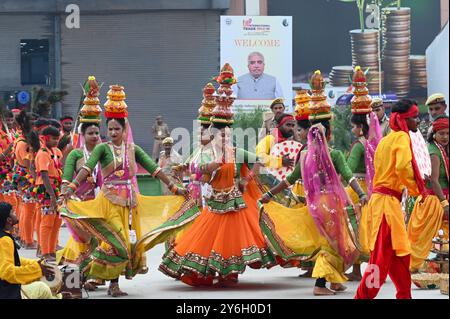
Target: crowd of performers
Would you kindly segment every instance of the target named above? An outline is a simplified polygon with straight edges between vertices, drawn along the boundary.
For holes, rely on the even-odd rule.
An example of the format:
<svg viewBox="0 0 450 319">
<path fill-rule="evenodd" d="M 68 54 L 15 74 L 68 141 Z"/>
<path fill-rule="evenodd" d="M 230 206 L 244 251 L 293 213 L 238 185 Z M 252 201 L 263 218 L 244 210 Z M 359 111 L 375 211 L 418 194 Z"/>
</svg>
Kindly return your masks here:
<svg viewBox="0 0 450 319">
<path fill-rule="evenodd" d="M 159 165 L 134 143 L 123 86 L 111 85 L 104 108 L 109 141 L 100 141 L 101 108 L 98 81 L 91 75 L 84 87 L 85 98 L 79 116 L 79 129 L 75 135 L 72 129 L 73 118 L 67 117 L 60 122 L 34 118 L 24 111 L 16 115 L 7 112 L 1 134 L 1 187 L 2 215 L 7 206 L 17 213 L 18 221 L 12 215 L 0 219 L 0 254 L 12 256 L 0 260 L 0 298 L 20 297 L 20 287 L 39 279 L 46 270 L 39 262 L 19 258 L 10 236 L 14 236 L 24 248 L 38 249 L 38 255 L 61 264 L 76 264 L 82 272 L 84 288 L 92 291 L 109 280 L 108 294 L 116 298 L 128 294 L 119 288 L 119 276 L 129 279 L 148 271 L 144 252 L 163 242 L 167 246 L 158 270 L 191 286 L 234 286 L 246 268 L 297 267 L 307 270 L 306 275 L 315 278 L 314 295 L 333 295 L 347 289 L 343 284 L 348 280 L 361 281 L 354 297 L 360 299 L 374 298 L 388 275 L 395 284 L 398 298 L 411 298 L 411 273 L 419 271 L 439 230 L 443 228 L 448 239 L 449 125 L 444 97 L 437 93 L 427 100 L 434 120 L 429 132 L 428 149 L 431 160 L 431 176 L 425 176 L 421 171 L 410 135 L 417 131 L 419 110 L 415 101 L 401 100 L 393 106 L 391 116 L 387 118 L 381 101 L 371 99 L 366 88 L 366 76 L 358 66 L 353 75 L 352 132 L 356 138 L 347 157 L 340 151 L 332 148 L 331 108 L 324 93 L 325 83 L 319 70 L 311 78 L 311 90 L 298 91 L 294 115 L 284 113 L 283 101 L 277 98 L 272 104 L 275 116 L 264 123 L 267 130 L 254 151 L 234 147 L 232 133 L 234 96 L 231 87 L 236 81 L 231 65 L 225 64 L 216 78 L 218 90 L 209 82 L 203 90 L 203 101 L 199 110 L 200 138 L 189 158 L 182 164 L 179 154 L 171 153 L 172 139 L 164 139 Z M 138 164 L 165 185 L 164 196 L 144 196 L 139 193 L 136 178 Z M 57 246 L 62 220 L 72 235 L 64 248 Z M 402 207 L 405 195 L 412 199 L 411 212 L 405 213 Z M 184 188 L 181 176 L 189 176 L 189 184 Z M 369 263 L 362 275 L 360 266 L 361 262 Z M 379 276 L 371 283 L 375 267 Z"/>
</svg>

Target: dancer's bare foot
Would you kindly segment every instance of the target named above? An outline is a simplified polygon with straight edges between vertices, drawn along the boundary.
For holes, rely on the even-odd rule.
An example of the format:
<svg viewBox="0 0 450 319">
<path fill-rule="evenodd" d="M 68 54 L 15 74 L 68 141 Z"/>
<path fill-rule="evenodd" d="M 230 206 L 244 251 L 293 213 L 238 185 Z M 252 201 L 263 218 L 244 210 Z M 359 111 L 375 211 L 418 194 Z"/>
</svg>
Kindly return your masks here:
<svg viewBox="0 0 450 319">
<path fill-rule="evenodd" d="M 84 284 L 84 288 L 88 291 L 95 291 L 97 288 L 98 287 L 94 284 L 90 282 L 87 282 Z"/>
<path fill-rule="evenodd" d="M 308 269 L 305 273 L 298 275 L 298 277 L 303 278 L 311 278 L 312 276 L 312 270 L 310 269 Z"/>
<path fill-rule="evenodd" d="M 148 267 L 144 266 L 145 267 L 141 267 L 138 272 L 140 274 L 147 274 L 149 270 Z"/>
<path fill-rule="evenodd" d="M 319 287 L 315 286 L 313 290 L 313 294 L 316 296 L 333 295 L 337 294 L 333 291 L 325 287 Z"/>
<path fill-rule="evenodd" d="M 99 279 L 91 278 L 86 281 L 87 284 L 88 282 L 91 286 L 92 285 L 96 287 L 101 286 L 107 285 L 106 284 L 105 280 Z"/>
<path fill-rule="evenodd" d="M 120 290 L 118 283 L 110 283 L 110 285 L 107 294 L 112 296 L 113 297 L 120 297 L 129 295 L 127 293 Z"/>
<path fill-rule="evenodd" d="M 346 290 L 347 288 L 347 287 L 339 283 L 331 283 L 330 288 L 332 290 L 337 292 L 341 292 Z"/>
<path fill-rule="evenodd" d="M 353 273 L 345 274 L 345 275 L 348 279 L 348 281 L 361 281 L 362 279 L 362 277 L 360 273 L 356 273 L 352 272 Z"/>
</svg>

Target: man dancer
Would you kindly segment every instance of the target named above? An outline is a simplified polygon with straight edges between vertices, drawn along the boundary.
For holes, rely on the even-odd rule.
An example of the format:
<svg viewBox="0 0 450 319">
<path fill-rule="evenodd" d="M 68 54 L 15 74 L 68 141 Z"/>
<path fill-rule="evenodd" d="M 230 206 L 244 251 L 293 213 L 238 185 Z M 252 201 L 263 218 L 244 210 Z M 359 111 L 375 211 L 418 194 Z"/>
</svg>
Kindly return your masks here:
<svg viewBox="0 0 450 319">
<path fill-rule="evenodd" d="M 406 187 L 411 195 L 416 196 L 424 192 L 424 182 L 420 174 L 411 146 L 409 131 L 417 132 L 419 110 L 415 102 L 408 100 L 401 100 L 393 106 L 390 121 L 391 133 L 380 141 L 377 148 L 374 161 L 375 171 L 373 183 L 373 192 L 368 205 L 368 212 L 367 229 L 369 248 L 371 253 L 368 265 L 355 295 L 355 299 L 374 299 L 378 293 L 388 274 L 396 286 L 398 299 L 411 299 L 411 279 L 409 269 L 411 249 L 407 233 L 401 205 L 402 190 Z"/>
<path fill-rule="evenodd" d="M 256 153 L 259 158 L 263 161 L 266 167 L 271 168 L 276 168 L 287 167 L 292 168 L 294 165 L 294 160 L 289 158 L 287 155 L 278 157 L 271 156 L 271 150 L 277 143 L 281 143 L 293 137 L 296 124 L 295 118 L 291 115 L 286 113 L 280 113 L 275 119 L 277 124 L 275 129 L 273 129 L 271 133 L 261 140 L 256 147 Z"/>
</svg>

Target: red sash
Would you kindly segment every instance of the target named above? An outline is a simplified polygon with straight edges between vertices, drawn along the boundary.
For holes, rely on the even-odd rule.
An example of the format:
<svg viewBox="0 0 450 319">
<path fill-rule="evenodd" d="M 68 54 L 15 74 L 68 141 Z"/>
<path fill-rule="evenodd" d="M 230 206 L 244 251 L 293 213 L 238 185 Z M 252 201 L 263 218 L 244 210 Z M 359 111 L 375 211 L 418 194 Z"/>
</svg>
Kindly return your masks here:
<svg viewBox="0 0 450 319">
<path fill-rule="evenodd" d="M 402 193 L 399 192 L 383 186 L 378 186 L 373 188 L 373 193 L 375 193 L 392 196 L 395 197 L 401 202 L 402 198 Z"/>
</svg>

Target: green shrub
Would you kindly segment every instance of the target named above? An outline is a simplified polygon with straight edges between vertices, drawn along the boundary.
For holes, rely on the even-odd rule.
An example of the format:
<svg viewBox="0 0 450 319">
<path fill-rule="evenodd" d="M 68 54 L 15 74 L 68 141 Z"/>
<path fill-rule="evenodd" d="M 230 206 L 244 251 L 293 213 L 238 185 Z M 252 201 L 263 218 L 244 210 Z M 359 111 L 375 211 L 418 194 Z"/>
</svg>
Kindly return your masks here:
<svg viewBox="0 0 450 319">
<path fill-rule="evenodd" d="M 333 109 L 333 119 L 331 123 L 332 131 L 332 143 L 334 148 L 340 150 L 345 153 L 349 152 L 352 141 L 351 124 L 350 120 L 352 115 L 350 106 L 335 106 Z"/>
<path fill-rule="evenodd" d="M 234 117 L 234 125 L 233 123 L 234 134 L 233 139 L 236 144 L 236 133 L 235 129 L 240 128 L 243 130 L 250 128 L 254 129 L 256 133 L 255 137 L 250 139 L 248 138 L 245 139 L 243 148 L 248 151 L 254 153 L 253 145 L 257 145 L 257 138 L 258 130 L 262 127 L 263 123 L 263 115 L 265 111 L 260 108 L 258 108 L 250 112 L 246 112 L 241 109 L 236 110 Z M 242 145 L 238 145 L 238 147 L 242 147 Z"/>
</svg>

